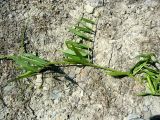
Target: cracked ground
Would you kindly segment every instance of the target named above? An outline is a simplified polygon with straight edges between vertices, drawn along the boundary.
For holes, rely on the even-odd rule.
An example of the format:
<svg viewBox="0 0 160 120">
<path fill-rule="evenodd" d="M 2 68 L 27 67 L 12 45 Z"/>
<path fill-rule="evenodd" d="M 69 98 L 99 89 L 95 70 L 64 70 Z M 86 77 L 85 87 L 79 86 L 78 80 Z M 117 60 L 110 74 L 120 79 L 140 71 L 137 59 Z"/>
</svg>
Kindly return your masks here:
<svg viewBox="0 0 160 120">
<path fill-rule="evenodd" d="M 23 26 L 27 24 L 26 37 L 26 42 L 27 52 L 37 54 L 41 57 L 52 61 L 62 59 L 62 53 L 58 51 L 64 47 L 64 41 L 73 37 L 71 33 L 68 32 L 68 28 L 74 25 L 82 15 L 88 18 L 98 19 L 96 36 L 94 36 L 94 48 L 93 57 L 94 63 L 120 70 L 128 70 L 136 61 L 135 57 L 140 53 L 145 52 L 153 52 L 160 57 L 160 0 L 58 0 L 4 0 L 0 0 L 1 11 L 0 20 L 1 33 L 0 40 L 0 54 L 4 55 L 13 54 L 18 54 L 20 47 L 20 37 Z M 129 78 L 117 79 L 107 76 L 102 71 L 88 67 L 76 67 L 62 68 L 63 71 L 71 78 L 77 82 L 79 86 L 74 85 L 63 76 L 61 76 L 59 82 L 56 78 L 57 74 L 48 72 L 26 79 L 12 83 L 5 86 L 8 80 L 16 77 L 20 73 L 15 70 L 14 62 L 3 60 L 0 65 L 0 120 L 148 120 L 152 116 L 160 114 L 160 98 L 155 96 L 139 97 L 135 95 L 143 90 L 144 86 Z M 43 87 L 39 88 L 41 85 L 43 81 Z"/>
</svg>

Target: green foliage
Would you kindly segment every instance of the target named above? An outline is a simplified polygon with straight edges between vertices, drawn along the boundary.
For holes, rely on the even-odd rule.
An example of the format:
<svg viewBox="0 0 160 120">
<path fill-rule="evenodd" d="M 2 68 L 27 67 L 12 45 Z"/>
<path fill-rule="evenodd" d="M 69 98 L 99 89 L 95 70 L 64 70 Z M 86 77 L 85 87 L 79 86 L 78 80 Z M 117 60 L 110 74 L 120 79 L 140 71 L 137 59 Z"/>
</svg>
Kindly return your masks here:
<svg viewBox="0 0 160 120">
<path fill-rule="evenodd" d="M 106 74 L 111 76 L 114 77 L 120 78 L 125 77 L 130 75 L 130 73 L 128 72 L 126 72 L 114 70 L 115 71 L 107 71 Z"/>
<path fill-rule="evenodd" d="M 87 24 L 94 25 L 95 23 L 91 20 L 85 18 L 81 18 L 78 25 L 75 25 L 75 27 L 71 29 L 70 28 L 70 32 L 71 32 L 75 35 L 81 39 L 82 43 L 78 42 L 77 42 L 74 40 L 69 40 L 65 41 L 65 43 L 68 49 L 66 50 L 62 50 L 63 54 L 64 52 L 65 58 L 64 60 L 71 64 L 80 64 L 85 65 L 89 63 L 90 63 L 91 60 L 90 57 L 91 59 L 90 55 L 91 57 L 90 51 L 92 51 L 92 48 L 87 45 L 86 44 L 86 43 L 87 41 L 92 42 L 92 40 L 91 35 L 95 33 L 94 32 L 88 25 L 87 27 Z M 83 44 L 84 42 L 85 44 Z"/>
<path fill-rule="evenodd" d="M 130 73 L 134 75 L 139 74 L 141 72 L 142 68 L 146 66 L 147 62 L 148 61 L 142 60 L 141 60 L 130 69 Z"/>
<path fill-rule="evenodd" d="M 136 70 L 136 71 L 138 70 L 138 72 L 136 72 L 137 73 L 136 74 L 132 74 L 134 75 L 138 74 L 138 73 L 142 75 L 141 80 L 145 83 L 147 88 L 149 89 L 150 93 L 146 93 L 146 94 L 155 95 L 160 95 L 160 71 L 157 66 L 159 64 L 157 58 L 156 60 L 156 55 L 152 53 L 148 54 L 142 54 L 139 56 L 138 57 L 140 58 L 140 62 L 138 62 L 139 65 L 135 67 L 134 67 L 133 71 Z M 142 61 L 144 62 L 141 62 Z"/>
<path fill-rule="evenodd" d="M 160 71 L 157 66 L 157 64 L 159 64 L 158 60 L 156 59 L 156 55 L 152 53 L 147 53 L 149 54 L 142 54 L 137 57 L 140 59 L 128 72 L 117 71 L 119 72 L 115 71 L 112 71 L 107 73 L 107 74 L 112 76 L 115 77 L 126 77 L 126 76 L 136 79 L 136 77 L 140 77 L 138 78 L 142 81 L 141 82 L 146 84 L 146 88 L 149 89 L 150 92 L 140 94 L 138 95 L 145 96 L 150 95 L 159 96 L 160 94 Z"/>
<path fill-rule="evenodd" d="M 86 23 L 94 24 L 96 23 L 92 20 L 85 18 L 82 17 L 81 20 L 82 23 L 84 21 Z"/>
<path fill-rule="evenodd" d="M 80 64 L 85 65 L 89 65 L 90 61 L 90 52 L 92 49 L 91 47 L 85 44 L 82 43 L 88 41 L 93 41 L 90 39 L 92 39 L 90 35 L 94 34 L 94 31 L 87 25 L 89 24 L 94 25 L 95 23 L 91 20 L 85 18 L 81 18 L 79 22 L 81 25 L 77 25 L 73 28 L 75 29 L 70 29 L 70 33 L 71 32 L 82 40 L 82 42 L 76 42 L 72 40 L 66 40 L 65 43 L 68 49 L 66 50 L 62 50 L 65 56 L 64 61 L 60 62 L 50 62 L 40 58 L 39 57 L 32 54 L 24 53 L 25 51 L 26 53 L 25 44 L 25 37 L 26 27 L 27 26 L 23 27 L 21 35 L 21 45 L 20 50 L 18 55 L 14 55 L 4 56 L 0 55 L 0 60 L 3 59 L 7 59 L 12 60 L 15 62 L 18 69 L 22 70 L 22 74 L 17 77 L 16 79 L 10 81 L 12 81 L 17 80 L 25 78 L 30 77 L 39 73 L 43 70 L 48 67 L 55 67 L 57 64 L 57 66 L 74 64 L 75 65 Z M 48 70 L 47 68 L 46 70 Z"/>
<path fill-rule="evenodd" d="M 8 59 L 12 60 L 16 63 L 17 67 L 18 68 L 22 70 L 22 74 L 18 76 L 15 80 L 17 80 L 33 76 L 47 69 L 44 68 L 48 68 L 66 65 L 80 65 L 93 67 L 95 68 L 105 70 L 106 74 L 117 78 L 128 77 L 132 78 L 136 80 L 141 80 L 138 82 L 141 82 L 145 84 L 147 89 L 150 91 L 146 93 L 144 92 L 137 95 L 144 96 L 151 95 L 156 96 L 160 96 L 160 71 L 158 67 L 157 68 L 157 64 L 160 65 L 160 63 L 157 59 L 155 54 L 151 53 L 147 54 L 142 54 L 138 56 L 139 60 L 133 67 L 126 72 L 122 71 L 120 71 L 94 64 L 91 61 L 92 57 L 90 53 L 93 51 L 93 47 L 91 46 L 92 42 L 93 41 L 91 35 L 92 37 L 95 33 L 93 29 L 90 27 L 96 24 L 95 22 L 89 19 L 83 18 L 81 18 L 78 25 L 76 25 L 72 28 L 70 30 L 71 34 L 72 33 L 80 39 L 80 42 L 75 42 L 79 40 L 66 40 L 65 43 L 67 49 L 62 51 L 64 55 L 64 58 L 62 62 L 50 62 L 32 54 L 24 53 L 26 49 L 22 49 L 22 53 L 21 51 L 19 55 L 4 56 L 0 55 L 0 60 L 3 59 Z M 24 33 L 22 33 L 21 38 L 22 42 L 21 43 L 21 47 L 24 47 Z"/>
<path fill-rule="evenodd" d="M 82 30 L 77 30 L 77 28 L 75 29 L 72 28 L 68 30 L 73 33 L 79 37 L 85 40 L 92 41 L 90 37 L 86 35 L 82 32 L 80 31 Z"/>
<path fill-rule="evenodd" d="M 8 58 L 13 60 L 16 64 L 18 68 L 22 70 L 24 73 L 23 73 L 19 76 L 16 78 L 19 79 L 26 78 L 36 74 L 40 72 L 39 71 L 45 67 L 49 64 L 49 62 L 43 59 L 39 58 L 39 57 L 32 54 L 23 53 L 19 55 L 8 56 Z"/>
<path fill-rule="evenodd" d="M 68 48 L 71 47 L 68 45 L 72 45 L 71 44 L 78 48 L 85 49 L 91 49 L 91 47 L 87 46 L 87 45 L 76 42 L 70 41 L 72 40 L 69 40 L 65 41 L 65 42 Z"/>
</svg>

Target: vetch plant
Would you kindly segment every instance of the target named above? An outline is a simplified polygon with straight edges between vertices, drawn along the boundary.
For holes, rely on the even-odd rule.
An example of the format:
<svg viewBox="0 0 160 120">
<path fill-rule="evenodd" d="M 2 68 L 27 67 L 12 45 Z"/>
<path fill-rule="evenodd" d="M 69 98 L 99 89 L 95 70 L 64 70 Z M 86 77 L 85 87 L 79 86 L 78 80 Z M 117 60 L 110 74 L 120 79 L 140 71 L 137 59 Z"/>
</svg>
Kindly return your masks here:
<svg viewBox="0 0 160 120">
<path fill-rule="evenodd" d="M 139 75 L 140 77 L 141 82 L 145 84 L 147 89 L 149 89 L 150 92 L 138 94 L 140 95 L 144 95 L 142 96 L 148 95 L 152 95 L 159 96 L 160 94 L 160 69 L 158 67 L 160 64 L 160 63 L 156 57 L 156 55 L 152 53 L 148 53 L 150 54 L 142 54 L 137 57 L 140 59 L 138 63 L 137 61 L 137 64 L 130 69 L 130 74 L 134 76 Z"/>
<path fill-rule="evenodd" d="M 90 54 L 93 49 L 93 44 L 91 47 L 91 44 L 86 44 L 88 43 L 92 43 L 92 38 L 91 36 L 96 33 L 94 31 L 92 28 L 91 29 L 89 25 L 95 25 L 95 22 L 91 20 L 85 18 L 81 18 L 79 22 L 78 21 L 78 25 L 76 25 L 72 28 L 69 29 L 69 31 L 73 33 L 73 34 L 79 38 L 79 40 L 69 40 L 65 41 L 66 45 L 68 49 L 67 50 L 63 50 L 64 56 L 65 54 L 65 58 L 64 60 L 70 63 L 79 64 L 77 63 L 83 64 L 90 63 L 92 58 L 91 54 Z"/>
<path fill-rule="evenodd" d="M 64 59 L 60 62 L 54 62 L 48 61 L 37 56 L 29 53 L 25 53 L 26 50 L 23 48 L 21 53 L 17 55 L 1 56 L 0 55 L 0 60 L 3 59 L 13 60 L 16 64 L 18 69 L 20 69 L 23 73 L 14 79 L 9 81 L 10 82 L 33 76 L 48 70 L 58 67 L 71 66 L 75 66 L 79 65 L 84 66 L 89 66 L 95 68 L 104 70 L 107 75 L 118 78 L 129 77 L 139 81 L 141 83 L 145 84 L 146 88 L 149 91 L 137 95 L 143 96 L 150 95 L 156 96 L 160 96 L 160 70 L 157 66 L 159 65 L 160 67 L 160 63 L 157 59 L 155 54 L 151 53 L 146 54 L 142 54 L 138 56 L 139 60 L 133 67 L 126 72 L 105 67 L 95 64 L 93 62 L 92 57 L 93 59 L 92 53 L 94 48 L 93 47 L 93 36 L 95 35 L 95 31 L 91 27 L 97 24 L 93 21 L 85 18 L 81 18 L 78 23 L 78 24 L 68 30 L 78 38 L 75 40 L 67 40 L 66 39 L 65 44 L 67 48 L 66 50 L 60 50 L 62 51 L 64 55 Z M 20 46 L 24 47 L 24 33 L 22 33 L 22 45 Z"/>
</svg>

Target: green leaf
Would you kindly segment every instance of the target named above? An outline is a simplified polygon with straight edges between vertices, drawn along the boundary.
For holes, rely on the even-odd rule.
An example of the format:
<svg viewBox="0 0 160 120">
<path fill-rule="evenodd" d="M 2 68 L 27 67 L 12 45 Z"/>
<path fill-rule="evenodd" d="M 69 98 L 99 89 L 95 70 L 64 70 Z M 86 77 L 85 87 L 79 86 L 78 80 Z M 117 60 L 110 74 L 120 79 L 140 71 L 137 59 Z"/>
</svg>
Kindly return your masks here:
<svg viewBox="0 0 160 120">
<path fill-rule="evenodd" d="M 85 57 L 89 54 L 88 53 L 84 51 L 86 50 L 82 49 L 82 48 L 86 48 L 88 47 L 82 44 L 79 44 L 75 42 L 70 41 L 66 41 L 66 44 L 69 49 L 65 50 L 62 50 L 63 53 L 67 54 L 76 55 L 74 56 L 79 56 L 80 58 Z"/>
<path fill-rule="evenodd" d="M 79 42 L 74 42 L 70 40 L 64 42 L 66 43 L 66 44 L 69 49 L 71 46 L 71 44 L 78 48 L 87 49 L 91 49 L 91 47 L 87 46 L 88 45 L 77 43 Z M 69 47 L 69 46 L 70 46 L 70 47 Z"/>
<path fill-rule="evenodd" d="M 154 87 L 156 92 L 160 89 L 159 86 L 160 88 L 160 83 L 158 79 L 154 79 L 153 81 L 152 79 Z"/>
<path fill-rule="evenodd" d="M 20 75 L 15 79 L 17 80 L 30 77 L 37 74 L 37 73 L 29 71 L 28 71 L 25 73 Z"/>
<path fill-rule="evenodd" d="M 84 27 L 76 26 L 74 27 L 80 31 L 82 31 L 86 33 L 91 33 L 89 34 L 93 33 L 93 30 L 92 30 L 87 27 Z"/>
<path fill-rule="evenodd" d="M 81 58 L 83 58 L 82 54 L 81 54 L 77 48 L 76 49 L 72 43 L 72 48 L 78 57 L 79 56 Z"/>
<path fill-rule="evenodd" d="M 85 18 L 81 18 L 81 21 L 83 21 L 87 23 L 94 24 L 95 24 L 95 22 L 89 19 Z"/>
<path fill-rule="evenodd" d="M 143 53 L 145 54 L 141 54 L 136 57 L 140 58 L 141 60 L 145 60 L 145 61 L 153 63 L 156 62 L 156 58 L 155 60 L 156 55 L 153 53 Z"/>
<path fill-rule="evenodd" d="M 107 71 L 107 75 L 109 75 L 113 77 L 117 77 L 120 78 L 124 77 L 129 76 L 129 72 L 118 71 L 114 70 L 115 71 Z"/>
<path fill-rule="evenodd" d="M 155 89 L 149 75 L 147 75 L 147 85 L 150 90 L 152 94 L 155 94 Z"/>
<path fill-rule="evenodd" d="M 153 83 L 154 87 L 157 93 L 158 91 L 160 94 L 160 74 L 156 76 L 158 77 L 157 78 L 151 81 L 153 81 Z"/>
<path fill-rule="evenodd" d="M 77 64 L 85 64 L 90 62 L 85 58 L 80 58 L 80 57 L 68 54 L 66 54 L 68 58 L 64 59 L 66 61 L 70 63 Z"/>
<path fill-rule="evenodd" d="M 159 71 L 156 70 L 150 67 L 146 66 L 143 67 L 150 72 L 154 73 L 155 74 L 159 74 Z"/>
<path fill-rule="evenodd" d="M 156 74 L 147 70 L 148 69 L 145 69 L 142 71 L 150 76 L 153 76 L 155 79 L 156 75 Z"/>
<path fill-rule="evenodd" d="M 10 59 L 14 60 L 20 69 L 21 68 L 23 70 L 34 72 L 36 72 L 43 67 L 48 64 L 48 61 L 46 61 L 32 54 L 27 54 L 25 53 L 17 56 L 16 55 L 10 56 Z"/>
<path fill-rule="evenodd" d="M 20 56 L 12 56 L 9 58 L 12 58 L 16 63 L 17 64 L 18 64 L 20 68 L 25 70 L 28 71 L 33 71 L 31 72 L 37 71 L 37 68 L 33 66 L 32 66 Z"/>
<path fill-rule="evenodd" d="M 76 30 L 77 29 L 70 29 L 70 33 L 71 32 L 83 39 L 90 41 L 92 41 L 90 37 L 86 36 L 85 34 L 81 32 Z"/>
<path fill-rule="evenodd" d="M 94 30 L 87 25 L 85 24 L 87 23 L 81 22 L 80 21 L 80 25 L 81 25 L 86 28 L 90 30 L 91 32 L 92 30 L 94 34 Z"/>
<path fill-rule="evenodd" d="M 142 61 L 142 60 L 138 62 L 134 67 L 130 69 L 130 73 L 132 73 L 134 75 L 138 74 L 142 69 L 145 65 L 146 67 L 146 63 L 148 62 L 144 61 Z"/>
<path fill-rule="evenodd" d="M 32 54 L 22 54 L 21 57 L 25 59 L 23 60 L 25 60 L 31 63 L 32 64 L 42 67 L 47 64 L 49 63 L 49 62 L 38 57 Z"/>
<path fill-rule="evenodd" d="M 75 57 L 76 54 L 73 50 L 69 49 L 65 50 L 62 50 L 63 53 L 66 54 L 74 55 Z"/>
<path fill-rule="evenodd" d="M 70 49 L 66 49 L 68 50 L 63 50 L 61 51 L 65 54 L 75 55 L 76 57 L 76 55 L 75 51 L 74 51 Z M 89 54 L 87 53 L 86 52 L 81 50 L 80 52 L 83 57 L 85 57 Z"/>
</svg>

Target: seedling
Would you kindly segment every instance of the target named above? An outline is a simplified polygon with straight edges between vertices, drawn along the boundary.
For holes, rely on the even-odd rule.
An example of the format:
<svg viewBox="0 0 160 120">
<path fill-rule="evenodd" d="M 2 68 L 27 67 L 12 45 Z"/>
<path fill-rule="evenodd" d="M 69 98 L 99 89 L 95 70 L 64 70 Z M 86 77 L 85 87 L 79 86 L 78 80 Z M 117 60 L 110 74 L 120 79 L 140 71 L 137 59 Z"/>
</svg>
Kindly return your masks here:
<svg viewBox="0 0 160 120">
<path fill-rule="evenodd" d="M 143 82 L 148 90 L 149 88 L 149 92 L 145 92 L 137 95 L 145 96 L 150 95 L 156 96 L 160 96 L 160 71 L 158 67 L 157 68 L 157 64 L 160 64 L 160 63 L 157 59 L 155 54 L 152 53 L 148 54 L 142 54 L 138 56 L 139 60 L 133 67 L 126 72 L 120 71 L 121 70 L 116 70 L 98 65 L 95 64 L 91 62 L 93 56 L 89 53 L 93 52 L 93 46 L 90 46 L 93 40 L 92 36 L 96 33 L 94 31 L 91 27 L 91 26 L 96 24 L 95 22 L 89 19 L 83 18 L 81 18 L 78 25 L 76 25 L 72 28 L 69 30 L 76 36 L 80 39 L 80 42 L 77 42 L 77 40 L 66 40 L 65 43 L 67 47 L 67 49 L 62 51 L 64 55 L 64 59 L 60 62 L 51 62 L 29 53 L 24 53 L 25 51 L 26 50 L 22 49 L 24 51 L 17 55 L 1 56 L 0 55 L 0 60 L 3 59 L 7 59 L 12 60 L 16 63 L 17 67 L 18 68 L 22 70 L 22 74 L 13 80 L 9 81 L 11 82 L 36 75 L 40 73 L 55 67 L 64 66 L 78 66 L 76 65 L 89 66 L 97 69 L 101 69 L 105 71 L 107 75 L 118 78 L 128 77 L 132 78 L 136 80 L 140 80 L 139 82 Z M 24 32 L 22 35 L 22 47 L 24 47 L 24 38 L 23 40 Z"/>
</svg>

